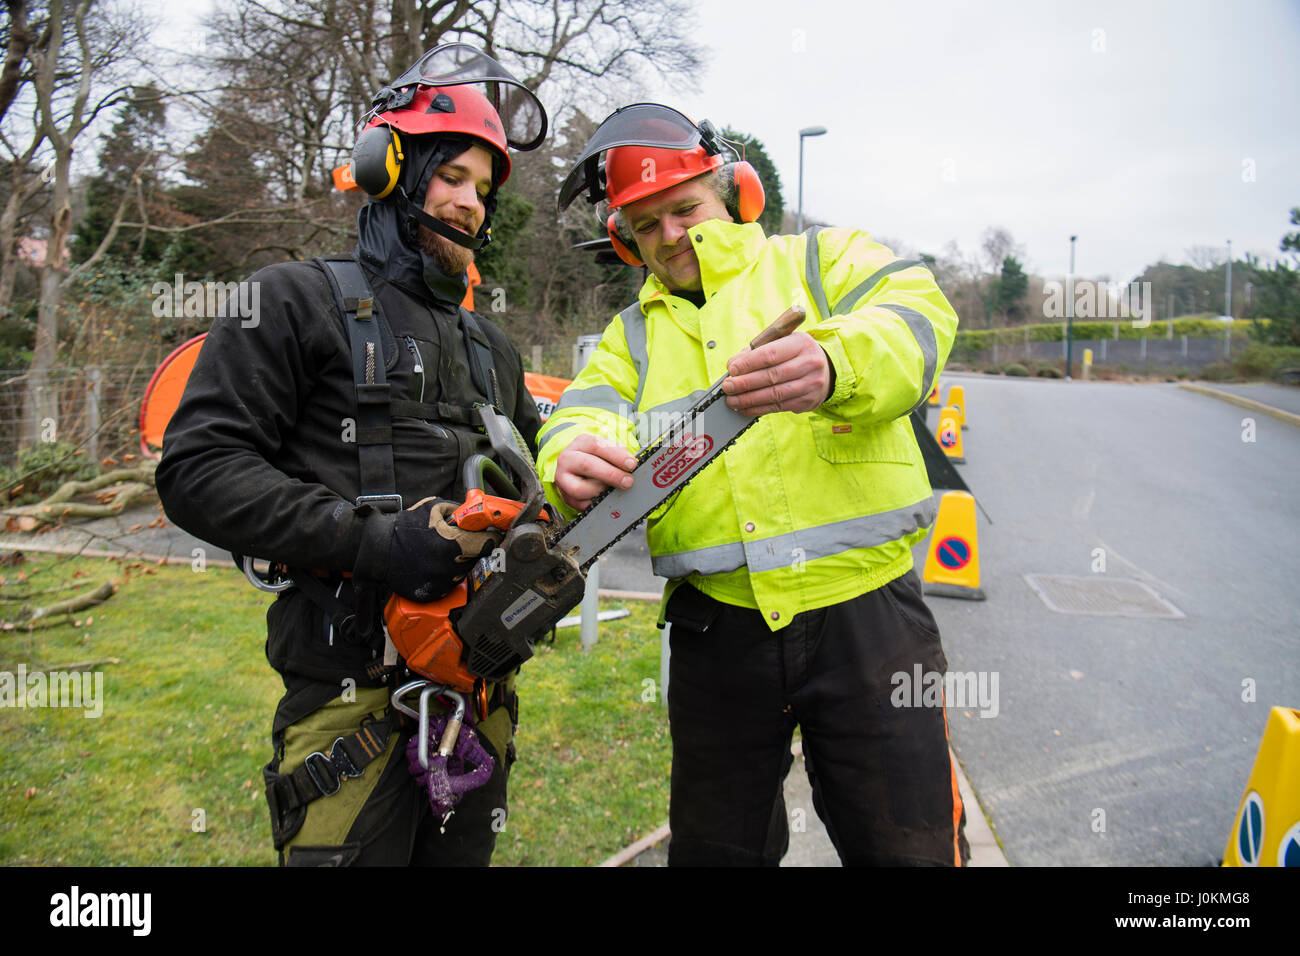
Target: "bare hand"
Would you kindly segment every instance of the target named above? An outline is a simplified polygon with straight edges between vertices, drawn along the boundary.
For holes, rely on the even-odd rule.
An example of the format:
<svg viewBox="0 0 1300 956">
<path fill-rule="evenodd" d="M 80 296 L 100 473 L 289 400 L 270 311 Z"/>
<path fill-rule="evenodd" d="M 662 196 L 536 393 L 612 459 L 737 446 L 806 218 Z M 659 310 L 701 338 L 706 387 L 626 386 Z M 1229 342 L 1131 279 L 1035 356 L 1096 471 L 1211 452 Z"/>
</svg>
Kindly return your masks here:
<svg viewBox="0 0 1300 956">
<path fill-rule="evenodd" d="M 794 333 L 753 350 L 747 350 L 731 358 L 728 364 L 729 376 L 722 385 L 729 407 L 751 417 L 774 411 L 807 412 L 818 407 L 829 398 L 831 382 L 830 362 L 825 352 L 809 334 L 801 332 Z"/>
<path fill-rule="evenodd" d="M 609 487 L 630 488 L 634 480 L 630 473 L 635 467 L 635 458 L 620 444 L 603 439 L 591 433 L 585 433 L 575 438 L 558 457 L 555 486 L 568 506 L 579 511 L 587 507 L 595 497 Z"/>
</svg>

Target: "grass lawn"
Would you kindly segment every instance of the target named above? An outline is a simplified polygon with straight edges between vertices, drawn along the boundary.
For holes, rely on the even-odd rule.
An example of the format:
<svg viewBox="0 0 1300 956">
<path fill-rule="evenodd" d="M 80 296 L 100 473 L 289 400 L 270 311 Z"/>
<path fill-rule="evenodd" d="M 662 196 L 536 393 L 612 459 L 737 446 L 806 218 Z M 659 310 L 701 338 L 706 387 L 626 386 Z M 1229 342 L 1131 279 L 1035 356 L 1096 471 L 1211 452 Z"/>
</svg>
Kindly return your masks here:
<svg viewBox="0 0 1300 956">
<path fill-rule="evenodd" d="M 260 768 L 269 760 L 271 715 L 282 685 L 263 657 L 265 609 L 271 600 L 229 568 L 158 567 L 128 560 L 34 558 L 0 572 L 0 619 L 28 592 L 47 591 L 74 577 L 89 588 L 106 580 L 118 581 L 119 592 L 104 604 L 75 615 L 81 626 L 0 632 L 0 673 L 68 671 L 70 664 L 92 661 L 103 682 L 102 716 L 88 718 L 86 709 L 39 707 L 0 706 L 0 865 L 274 865 Z M 590 653 L 580 651 L 576 628 L 566 629 L 522 668 L 519 759 L 511 772 L 509 821 L 498 839 L 494 865 L 585 865 L 599 862 L 667 820 L 670 753 L 666 712 L 658 692 L 659 642 L 656 604 L 606 602 L 601 608 L 628 606 L 633 616 L 601 625 L 600 642 Z M 59 599 L 35 594 L 33 604 Z"/>
</svg>

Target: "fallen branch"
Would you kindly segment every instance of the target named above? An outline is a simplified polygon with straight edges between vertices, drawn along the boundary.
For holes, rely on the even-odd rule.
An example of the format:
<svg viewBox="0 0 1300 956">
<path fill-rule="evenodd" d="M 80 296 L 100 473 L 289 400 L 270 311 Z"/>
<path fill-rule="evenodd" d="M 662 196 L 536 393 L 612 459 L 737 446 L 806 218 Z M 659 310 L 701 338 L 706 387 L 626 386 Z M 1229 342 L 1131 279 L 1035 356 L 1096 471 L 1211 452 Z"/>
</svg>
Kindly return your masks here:
<svg viewBox="0 0 1300 956">
<path fill-rule="evenodd" d="M 69 614 L 101 603 L 113 595 L 116 590 L 116 584 L 108 580 L 92 591 L 34 610 L 28 620 L 35 621 L 42 618 L 51 617 L 61 614 Z"/>
<path fill-rule="evenodd" d="M 40 629 L 61 626 L 68 623 L 73 613 L 103 603 L 117 591 L 117 584 L 108 580 L 91 591 L 46 606 L 23 610 L 16 619 L 0 622 L 0 630 L 8 631 Z"/>
<path fill-rule="evenodd" d="M 58 672 L 83 671 L 92 669 L 107 664 L 120 664 L 122 659 L 111 657 L 102 659 L 77 662 L 59 665 L 53 665 L 43 661 L 31 661 L 28 666 L 30 671 L 37 669 L 47 672 L 53 671 Z"/>
<path fill-rule="evenodd" d="M 131 503 L 154 492 L 154 475 L 157 465 L 156 460 L 148 460 L 135 467 L 116 469 L 90 479 L 66 482 L 50 495 L 38 503 L 8 508 L 0 512 L 9 517 L 5 528 L 9 531 L 31 531 L 44 523 L 65 517 L 102 518 L 119 514 Z M 72 501 L 75 497 L 101 491 L 96 497 L 99 503 Z"/>
</svg>

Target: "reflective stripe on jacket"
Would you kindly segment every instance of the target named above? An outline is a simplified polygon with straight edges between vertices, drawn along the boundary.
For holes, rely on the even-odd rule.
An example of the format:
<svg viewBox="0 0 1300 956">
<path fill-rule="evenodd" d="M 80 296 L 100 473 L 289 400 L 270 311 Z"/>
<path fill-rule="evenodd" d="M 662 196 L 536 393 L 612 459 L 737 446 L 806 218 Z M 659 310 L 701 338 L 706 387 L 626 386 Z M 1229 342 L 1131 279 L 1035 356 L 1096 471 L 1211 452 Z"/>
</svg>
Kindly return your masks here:
<svg viewBox="0 0 1300 956">
<path fill-rule="evenodd" d="M 923 262 L 900 259 L 864 232 L 843 229 L 811 230 L 803 235 L 765 237 L 760 227 L 712 219 L 689 229 L 700 264 L 706 304 L 700 309 L 650 276 L 635 303 L 610 322 L 595 353 L 565 394 L 539 436 L 539 470 L 554 504 L 561 501 L 553 486 L 558 455 L 578 433 L 594 432 L 634 450 L 665 427 L 726 373 L 726 362 L 792 303 L 808 311 L 803 327 L 826 352 L 835 371 L 834 392 L 816 412 L 767 414 L 647 522 L 647 538 L 657 575 L 688 579 L 707 594 L 729 603 L 759 608 L 774 630 L 802 611 L 835 604 L 881 586 L 912 567 L 910 547 L 924 536 L 934 517 L 932 493 L 907 413 L 927 399 L 953 343 L 958 319 Z"/>
</svg>

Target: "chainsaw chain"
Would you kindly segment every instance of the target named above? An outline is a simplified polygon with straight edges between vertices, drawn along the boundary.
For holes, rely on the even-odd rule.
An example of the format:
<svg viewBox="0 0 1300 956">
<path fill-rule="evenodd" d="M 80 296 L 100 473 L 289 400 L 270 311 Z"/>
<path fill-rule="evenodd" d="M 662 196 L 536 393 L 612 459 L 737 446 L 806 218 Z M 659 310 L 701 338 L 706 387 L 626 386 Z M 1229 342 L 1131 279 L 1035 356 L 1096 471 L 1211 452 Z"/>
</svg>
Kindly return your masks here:
<svg viewBox="0 0 1300 956">
<path fill-rule="evenodd" d="M 677 495 L 695 478 L 736 442 L 759 418 L 752 418 L 731 439 L 714 453 L 706 463 L 689 478 L 654 505 L 580 565 L 580 569 L 585 573 L 596 560 L 626 535 L 638 528 L 652 512 Z M 655 454 L 671 439 L 688 431 L 688 422 L 684 422 L 669 429 L 637 453 L 634 470 Z M 589 505 L 562 528 L 558 529 L 548 540 L 548 546 L 554 547 L 601 503 L 605 497 L 617 490 L 611 486 L 602 491 Z M 701 404 L 691 410 L 689 421 L 690 426 L 715 402 L 725 396 L 720 390 L 714 394 L 703 399 Z"/>
</svg>

